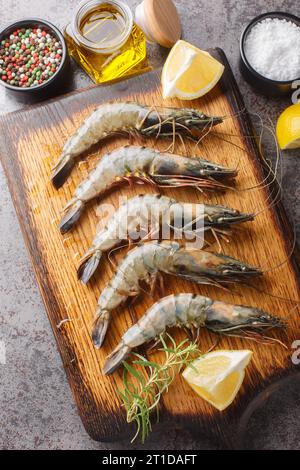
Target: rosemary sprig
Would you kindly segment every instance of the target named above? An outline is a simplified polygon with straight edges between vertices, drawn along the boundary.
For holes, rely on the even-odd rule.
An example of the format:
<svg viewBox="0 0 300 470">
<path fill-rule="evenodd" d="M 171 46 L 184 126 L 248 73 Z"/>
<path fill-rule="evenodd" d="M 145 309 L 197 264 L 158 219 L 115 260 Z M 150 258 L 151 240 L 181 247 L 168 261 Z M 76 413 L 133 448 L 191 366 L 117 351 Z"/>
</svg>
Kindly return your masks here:
<svg viewBox="0 0 300 470">
<path fill-rule="evenodd" d="M 169 348 L 161 334 L 160 339 L 163 347 L 158 350 L 165 352 L 165 356 L 163 364 L 157 364 L 136 353 L 134 354 L 137 359 L 133 360 L 131 364 L 127 362 L 123 362 L 124 367 L 123 380 L 124 387 L 123 391 L 119 391 L 120 396 L 126 409 L 128 423 L 135 422 L 138 429 L 131 442 L 135 440 L 140 433 L 143 444 L 152 429 L 151 422 L 151 414 L 155 409 L 158 422 L 159 418 L 159 403 L 163 393 L 167 392 L 169 387 L 181 369 L 189 364 L 199 352 L 198 348 L 196 343 L 191 343 L 188 339 L 184 340 L 177 345 L 174 339 L 169 335 L 167 335 L 171 343 Z M 139 366 L 143 371 L 139 371 L 135 366 Z"/>
</svg>

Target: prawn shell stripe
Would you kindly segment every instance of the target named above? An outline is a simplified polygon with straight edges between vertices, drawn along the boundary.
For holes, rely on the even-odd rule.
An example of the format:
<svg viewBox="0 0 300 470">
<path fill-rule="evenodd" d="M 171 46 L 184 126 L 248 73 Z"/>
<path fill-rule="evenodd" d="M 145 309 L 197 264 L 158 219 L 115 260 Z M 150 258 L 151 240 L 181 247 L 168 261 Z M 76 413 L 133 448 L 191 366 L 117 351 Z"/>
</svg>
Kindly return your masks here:
<svg viewBox="0 0 300 470">
<path fill-rule="evenodd" d="M 152 108 L 135 103 L 117 102 L 102 105 L 98 108 L 85 120 L 81 126 L 66 143 L 60 156 L 52 171 L 52 181 L 54 186 L 58 188 L 62 186 L 72 170 L 78 157 L 97 143 L 109 136 L 122 132 L 126 132 L 130 133 L 134 131 L 146 136 L 156 135 L 157 137 L 161 136 L 172 135 L 178 133 L 185 135 L 190 134 L 192 129 L 196 129 L 200 131 L 207 126 L 207 124 L 215 125 L 222 122 L 222 118 L 205 116 L 204 114 L 195 110 L 170 108 L 160 108 L 155 111 Z"/>
<path fill-rule="evenodd" d="M 234 282 L 246 282 L 249 272 L 252 277 L 261 275 L 260 270 L 232 258 L 196 249 L 192 250 L 185 247 L 176 242 L 170 241 L 160 242 L 156 241 L 147 243 L 130 251 L 118 268 L 115 275 L 99 297 L 95 320 L 92 335 L 95 346 L 99 349 L 103 344 L 111 318 L 112 311 L 118 307 L 130 297 L 137 295 L 141 292 L 141 281 L 147 282 L 152 290 L 159 273 L 171 274 L 198 284 L 213 284 L 217 282 L 226 284 L 231 278 L 230 270 L 233 265 L 235 266 L 233 277 Z M 176 312 L 182 321 L 182 309 Z M 239 267 L 241 272 L 236 272 Z"/>
<path fill-rule="evenodd" d="M 235 171 L 198 158 L 190 158 L 158 152 L 150 148 L 134 146 L 125 146 L 117 149 L 113 152 L 103 156 L 94 170 L 90 172 L 88 176 L 76 189 L 73 196 L 64 209 L 64 215 L 59 226 L 61 232 L 65 233 L 73 228 L 78 221 L 88 202 L 103 195 L 112 188 L 117 186 L 123 182 L 127 182 L 130 178 L 134 180 L 141 180 L 155 186 L 180 187 L 188 186 L 195 187 L 205 190 L 224 190 L 223 184 L 218 180 L 225 180 L 229 177 L 235 176 Z"/>
<path fill-rule="evenodd" d="M 262 333 L 263 328 L 268 328 L 272 327 L 283 328 L 284 326 L 281 320 L 259 309 L 255 308 L 229 304 L 219 301 L 215 301 L 207 297 L 191 294 L 180 294 L 176 296 L 172 295 L 162 299 L 147 310 L 143 317 L 124 334 L 121 341 L 117 347 L 109 356 L 103 368 L 103 374 L 111 374 L 120 366 L 133 349 L 163 334 L 166 328 L 174 326 L 184 326 L 190 328 L 196 328 L 205 327 L 212 331 L 224 334 L 230 334 L 231 330 L 244 332 L 248 330 Z"/>
<path fill-rule="evenodd" d="M 149 219 L 147 218 L 151 213 L 151 233 L 157 235 L 160 231 L 162 224 L 166 219 L 170 229 L 173 225 L 173 223 L 178 212 L 183 216 L 189 216 L 192 221 L 197 213 L 211 213 L 213 207 L 217 222 L 216 223 L 217 228 L 220 227 L 219 218 L 223 215 L 225 221 L 227 209 L 220 207 L 193 204 L 186 205 L 175 200 L 162 195 L 155 195 L 149 194 L 135 197 L 124 203 L 108 221 L 105 229 L 96 233 L 92 246 L 82 258 L 78 271 L 78 278 L 86 284 L 98 268 L 103 253 L 111 250 L 124 240 L 134 239 L 136 241 L 137 228 L 144 228 L 147 234 L 149 231 Z M 214 225 L 211 219 L 208 230 Z M 234 217 L 231 216 L 231 223 L 234 224 Z M 239 222 L 243 221 L 239 214 Z M 193 222 L 191 222 L 192 229 L 189 231 L 193 231 Z M 249 220 L 247 215 L 245 221 Z M 198 231 L 197 225 L 194 229 Z"/>
</svg>

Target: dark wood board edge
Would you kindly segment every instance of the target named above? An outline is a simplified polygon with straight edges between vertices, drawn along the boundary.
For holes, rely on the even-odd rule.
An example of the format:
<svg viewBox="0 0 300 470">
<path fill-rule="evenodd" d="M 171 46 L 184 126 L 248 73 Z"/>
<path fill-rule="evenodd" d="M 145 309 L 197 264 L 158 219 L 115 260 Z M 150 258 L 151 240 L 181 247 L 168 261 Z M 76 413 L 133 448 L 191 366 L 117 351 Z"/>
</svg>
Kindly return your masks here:
<svg viewBox="0 0 300 470">
<path fill-rule="evenodd" d="M 29 209 L 26 202 L 26 198 L 21 197 L 22 192 L 26 193 L 20 171 L 20 168 L 15 159 L 2 158 L 6 154 L 3 148 L 1 138 L 0 140 L 0 158 L 8 184 L 9 189 L 25 243 L 44 304 L 47 314 L 69 384 L 82 421 L 87 432 L 93 440 L 99 440 L 99 425 L 103 420 L 103 414 L 99 415 L 99 410 L 88 388 L 84 385 L 85 383 L 81 374 L 76 366 L 76 361 L 73 350 L 69 344 L 59 332 L 56 326 L 59 321 L 59 316 L 57 316 L 57 322 L 53 321 L 53 312 L 59 311 L 55 294 L 49 283 L 46 282 L 47 274 L 43 267 L 39 242 L 35 234 L 34 230 L 28 230 L 31 224 L 28 218 Z M 110 415 L 106 415 L 103 425 L 103 432 L 115 429 L 115 419 Z M 128 426 L 124 418 L 122 424 L 124 428 Z M 114 436 L 110 437 L 108 433 L 108 440 L 113 440 Z M 105 436 L 100 435 L 101 440 L 105 441 Z M 51 310 L 51 317 L 49 313 Z"/>
<path fill-rule="evenodd" d="M 106 88 L 119 85 L 122 89 L 124 84 L 128 83 L 132 80 L 146 76 L 150 73 L 157 72 L 157 69 L 153 68 L 152 69 L 144 71 L 136 75 L 131 76 L 128 80 L 121 79 L 117 79 L 113 80 L 108 84 L 107 83 L 99 84 L 92 83 L 92 84 L 85 87 L 81 88 L 56 96 L 50 98 L 46 100 L 40 101 L 30 104 L 25 103 L 24 107 L 20 109 L 13 111 L 8 112 L 1 116 L 0 117 L 0 122 L 4 115 L 6 118 L 16 114 L 22 114 L 27 112 L 36 108 L 40 108 L 47 105 L 51 104 L 66 98 L 71 98 L 76 95 L 79 95 L 84 92 L 95 89 L 100 88 Z"/>
<path fill-rule="evenodd" d="M 15 114 L 22 114 L 26 120 L 26 112 L 33 108 L 26 108 L 0 117 L 0 128 L 2 135 L 0 139 L 0 158 L 21 229 L 27 250 L 29 254 L 35 276 L 38 284 L 57 345 L 72 393 L 78 409 L 80 417 L 87 432 L 93 440 L 102 442 L 117 441 L 124 437 L 130 439 L 134 432 L 133 426 L 128 426 L 124 413 L 118 414 L 118 425 L 114 415 L 107 413 L 104 417 L 102 409 L 100 415 L 99 410 L 89 389 L 85 387 L 83 378 L 76 365 L 76 359 L 73 351 L 69 344 L 59 332 L 56 327 L 60 320 L 58 314 L 56 322 L 53 313 L 59 311 L 54 291 L 47 281 L 47 273 L 44 269 L 39 242 L 28 215 L 29 209 L 26 198 L 21 196 L 26 193 L 20 167 L 16 158 L 12 158 L 5 149 L 9 147 L 9 142 L 13 139 L 19 140 L 18 130 L 12 126 L 9 132 L 5 133 L 7 117 L 13 125 Z M 114 85 L 109 86 L 108 100 L 112 100 L 115 96 L 115 88 L 120 98 L 123 91 L 133 93 L 135 89 L 135 79 L 139 80 L 141 76 L 130 79 L 124 82 L 118 82 Z M 80 94 L 82 90 L 68 94 L 68 98 Z M 34 105 L 34 109 L 43 107 L 46 103 Z M 50 101 L 53 103 L 61 100 L 61 96 Z M 95 85 L 85 89 L 87 90 L 99 88 Z M 149 85 L 154 85 L 156 80 L 149 80 Z"/>
<path fill-rule="evenodd" d="M 235 78 L 233 74 L 227 58 L 223 50 L 217 47 L 215 50 L 217 52 L 218 58 L 225 66 L 225 71 L 223 76 L 225 80 L 231 83 L 231 91 L 227 91 L 226 87 L 223 86 L 223 82 L 221 82 L 222 87 L 231 105 L 233 112 L 236 112 L 236 108 L 240 110 L 246 109 L 246 113 L 241 114 L 237 116 L 243 135 L 251 135 L 255 136 L 256 132 L 255 130 L 249 114 Z M 282 200 L 280 199 L 272 209 L 272 213 L 276 219 L 276 223 L 283 235 L 283 239 L 286 245 L 286 249 L 289 254 L 291 250 L 293 244 L 294 248 L 291 259 L 296 276 L 300 278 L 300 252 L 299 247 L 295 238 L 295 230 L 287 216 Z M 253 138 L 245 138 L 245 142 L 250 152 L 256 156 L 256 160 L 254 161 L 262 177 L 266 177 L 268 171 L 264 165 L 262 158 L 255 141 Z M 275 179 L 266 189 L 269 195 L 280 190 L 277 182 Z"/>
<path fill-rule="evenodd" d="M 242 444 L 242 435 L 246 430 L 246 425 L 252 413 L 259 407 L 274 393 L 292 377 L 300 377 L 300 370 L 290 362 L 289 367 L 283 370 L 279 370 L 260 386 L 251 391 L 252 398 L 246 403 L 240 419 L 236 424 L 236 428 L 227 444 L 231 447 L 240 447 Z M 221 87 L 229 102 L 233 113 L 246 109 L 246 113 L 241 113 L 237 117 L 243 136 L 255 136 L 256 132 L 235 78 L 225 53 L 221 48 L 208 51 L 224 64 L 225 70 L 221 82 Z M 287 253 L 291 253 L 290 259 L 296 279 L 300 280 L 300 252 L 296 237 L 295 230 L 287 216 L 282 200 L 281 198 L 271 210 L 273 216 L 279 232 L 281 232 Z M 268 171 L 263 161 L 256 142 L 254 138 L 245 138 L 245 142 L 250 153 L 256 157 L 253 162 L 262 179 L 267 176 Z M 279 190 L 278 183 L 275 179 L 269 186 L 265 188 L 268 196 Z M 300 286 L 298 282 L 298 292 L 300 295 Z"/>
<path fill-rule="evenodd" d="M 70 367 L 73 351 L 68 349 L 68 345 L 56 331 L 56 325 L 50 320 L 59 349 L 66 371 L 67 376 L 84 425 L 90 436 L 96 440 L 107 441 L 118 440 L 123 437 L 130 437 L 131 430 L 122 417 L 117 430 L 120 436 L 111 435 L 111 431 L 115 426 L 115 418 L 110 415 L 100 417 L 97 407 L 84 383 L 75 363 Z M 26 244 L 32 263 L 34 260 L 37 266 L 33 263 L 34 269 L 46 308 L 47 312 L 53 311 L 58 308 L 56 302 L 54 293 L 45 281 L 47 273 L 43 272 L 38 242 L 33 231 L 27 229 L 31 225 L 27 215 L 28 211 L 25 199 L 21 197 L 20 187 L 25 192 L 18 163 L 4 152 L 5 143 L 1 140 L 0 154 L 11 193 Z M 219 425 L 225 422 L 228 427 L 227 436 L 223 436 L 224 443 L 230 448 L 233 444 L 232 433 L 236 425 L 236 418 L 234 414 L 235 407 L 230 411 L 219 418 L 215 415 L 207 418 L 203 432 L 207 435 L 213 435 L 220 439 Z M 244 108 L 244 103 L 223 50 L 217 49 L 216 54 L 226 66 L 226 72 L 222 81 L 223 90 L 232 105 L 236 104 L 240 109 Z M 279 203 L 274 212 L 277 224 L 289 244 L 292 239 L 293 232 L 284 210 L 282 203 Z M 172 423 L 173 427 L 177 425 L 193 429 L 194 418 L 187 415 L 176 418 L 168 414 L 167 410 L 162 410 L 162 418 L 166 423 L 159 426 L 161 430 Z M 279 371 L 251 393 L 251 397 L 239 405 L 239 409 L 246 407 L 253 395 L 259 393 L 267 386 L 294 372 L 292 365 L 289 369 Z M 141 77 L 136 77 L 109 87 L 108 99 L 113 98 L 115 90 L 119 96 L 123 91 L 127 93 L 141 81 Z M 246 135 L 253 131 L 252 123 L 248 114 L 244 115 L 238 119 Z M 263 172 L 263 167 L 259 159 L 259 154 L 256 146 L 253 142 L 249 149 L 257 158 L 258 169 Z M 300 272 L 293 254 L 293 263 L 296 274 Z M 147 77 L 147 82 L 154 84 L 155 80 Z M 67 95 L 71 97 L 81 92 L 82 90 Z M 18 113 L 24 113 L 31 108 L 26 108 Z M 0 118 L 0 125 L 3 124 L 3 119 Z M 158 72 L 151 72 L 152 77 Z M 94 90 L 97 86 L 88 87 Z M 63 97 L 59 98 L 51 101 L 57 101 Z M 9 115 L 13 119 L 13 112 Z M 297 246 L 295 251 L 299 252 Z"/>
</svg>

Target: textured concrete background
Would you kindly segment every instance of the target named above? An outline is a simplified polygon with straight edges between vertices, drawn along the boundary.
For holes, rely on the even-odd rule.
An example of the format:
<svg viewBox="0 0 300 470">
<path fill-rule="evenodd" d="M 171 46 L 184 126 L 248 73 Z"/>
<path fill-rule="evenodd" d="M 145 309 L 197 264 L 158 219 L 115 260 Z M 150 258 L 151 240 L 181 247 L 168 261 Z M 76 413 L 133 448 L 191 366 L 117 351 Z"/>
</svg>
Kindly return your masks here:
<svg viewBox="0 0 300 470">
<path fill-rule="evenodd" d="M 84 431 L 73 402 L 60 359 L 26 251 L 3 173 L 0 168 L 0 339 L 6 343 L 7 362 L 5 366 L 0 364 L 0 449 L 124 449 L 129 447 L 128 442 L 113 444 L 101 444 L 93 442 Z M 203 48 L 219 46 L 224 49 L 233 68 L 247 105 L 250 110 L 274 121 L 278 115 L 289 103 L 289 99 L 269 99 L 256 95 L 240 76 L 238 69 L 238 40 L 243 27 L 255 16 L 266 11 L 283 10 L 300 15 L 300 9 L 298 0 L 273 1 L 257 0 L 206 0 L 178 0 L 177 5 L 181 14 L 185 39 Z M 251 418 L 244 445 L 249 448 L 288 449 L 300 449 L 300 409 L 299 382 L 294 381 L 286 385 L 261 409 Z M 61 28 L 65 25 L 78 1 L 72 0 L 48 0 L 44 2 L 37 0 L 0 0 L 0 27 L 16 19 L 33 16 L 49 19 Z M 291 218 L 295 220 L 299 240 L 300 211 L 296 209 L 300 193 L 298 151 L 284 155 L 283 174 L 284 202 Z M 218 449 L 219 444 L 189 436 L 186 432 L 170 430 L 167 437 L 156 434 L 147 442 L 146 449 Z M 0 112 L 4 113 L 25 106 L 9 96 L 0 88 Z M 74 65 L 74 78 L 72 87 L 77 88 L 88 85 L 91 81 Z M 161 61 L 161 49 L 151 46 L 150 53 L 154 60 Z M 127 1 L 134 7 L 138 1 Z"/>
</svg>

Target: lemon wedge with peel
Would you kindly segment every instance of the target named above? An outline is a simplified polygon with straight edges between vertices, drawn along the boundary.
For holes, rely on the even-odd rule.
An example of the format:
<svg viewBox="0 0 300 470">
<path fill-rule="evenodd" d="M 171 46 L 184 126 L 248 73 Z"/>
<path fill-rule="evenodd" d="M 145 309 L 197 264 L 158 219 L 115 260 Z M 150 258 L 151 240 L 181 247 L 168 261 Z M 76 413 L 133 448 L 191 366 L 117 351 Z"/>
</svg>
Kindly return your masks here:
<svg viewBox="0 0 300 470">
<path fill-rule="evenodd" d="M 279 117 L 277 122 L 276 131 L 277 139 L 279 145 L 282 150 L 300 148 L 300 103 L 297 103 L 288 107 Z"/>
<path fill-rule="evenodd" d="M 163 98 L 170 98 L 176 97 L 185 100 L 192 100 L 200 97 L 209 92 L 217 83 L 223 74 L 224 66 L 214 58 L 207 52 L 199 49 L 185 41 L 179 40 L 173 47 L 169 54 L 162 71 L 162 76 Z"/>
<path fill-rule="evenodd" d="M 238 392 L 244 379 L 245 373 L 245 369 L 249 363 L 252 355 L 251 350 L 237 350 L 233 351 L 223 350 L 219 350 L 207 354 L 197 359 L 189 366 L 185 369 L 182 375 L 187 382 L 199 396 L 206 400 L 216 408 L 221 411 L 228 407 L 232 403 Z"/>
</svg>

